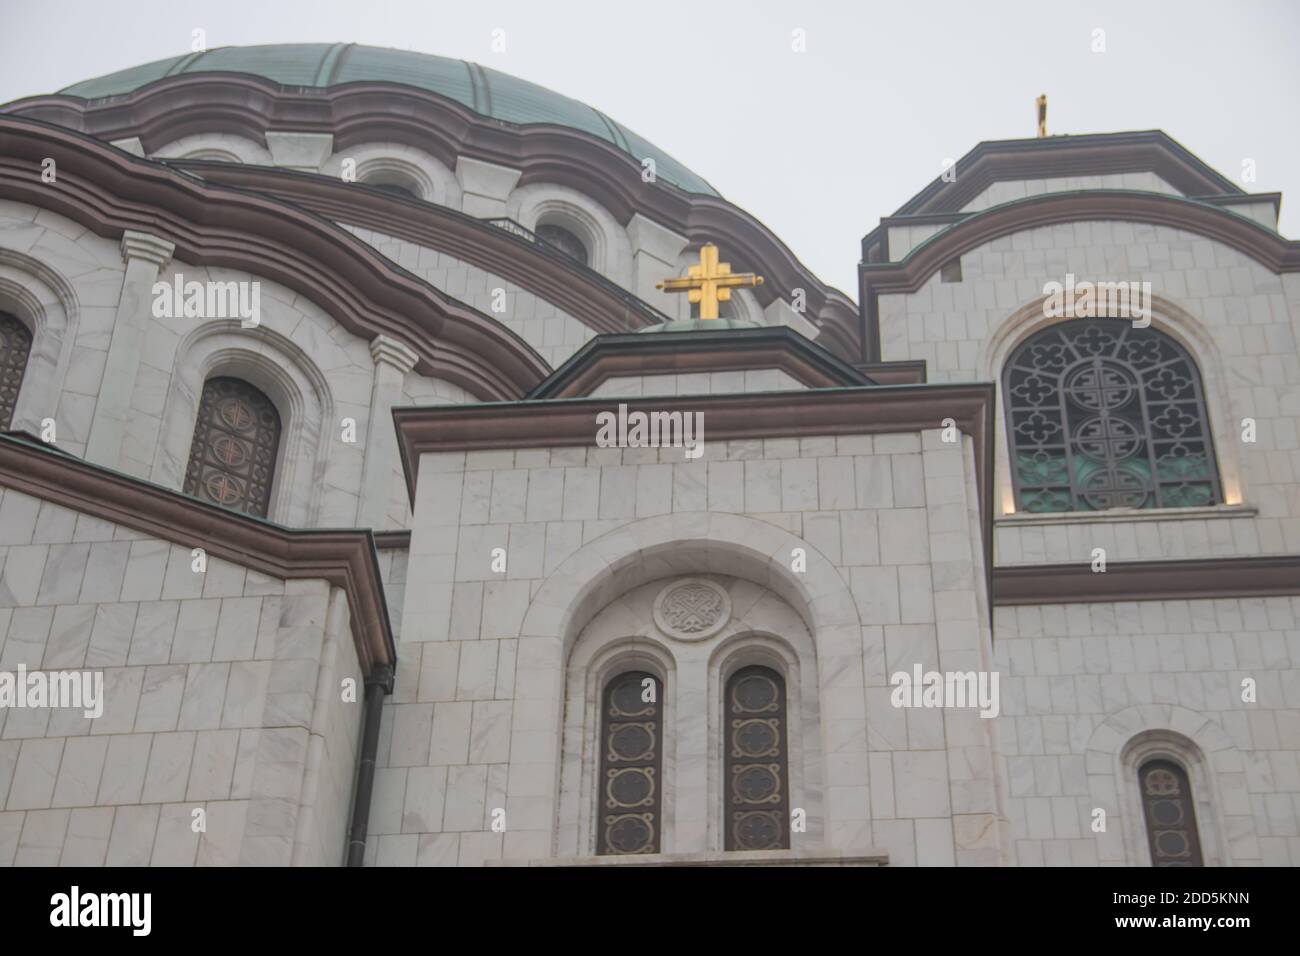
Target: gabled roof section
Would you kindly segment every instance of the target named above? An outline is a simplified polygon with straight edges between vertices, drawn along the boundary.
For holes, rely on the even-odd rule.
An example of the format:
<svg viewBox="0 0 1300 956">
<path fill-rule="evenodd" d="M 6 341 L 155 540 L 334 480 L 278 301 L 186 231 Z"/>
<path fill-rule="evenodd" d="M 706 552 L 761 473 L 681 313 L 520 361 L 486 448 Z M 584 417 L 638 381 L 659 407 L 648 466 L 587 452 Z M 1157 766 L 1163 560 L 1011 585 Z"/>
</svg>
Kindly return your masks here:
<svg viewBox="0 0 1300 956">
<path fill-rule="evenodd" d="M 848 387 L 877 384 L 871 377 L 785 326 L 707 329 L 602 335 L 591 340 L 528 394 L 527 400 L 587 397 L 607 379 L 621 377 L 687 374 L 768 369 L 780 369 L 808 388 Z"/>
<path fill-rule="evenodd" d="M 941 175 L 895 212 L 895 217 L 956 213 L 995 182 L 1146 172 L 1153 172 L 1186 197 L 1245 195 L 1244 191 L 1161 130 L 1058 136 L 1039 138 L 981 142 L 955 164 L 955 178 L 946 182 Z"/>
</svg>

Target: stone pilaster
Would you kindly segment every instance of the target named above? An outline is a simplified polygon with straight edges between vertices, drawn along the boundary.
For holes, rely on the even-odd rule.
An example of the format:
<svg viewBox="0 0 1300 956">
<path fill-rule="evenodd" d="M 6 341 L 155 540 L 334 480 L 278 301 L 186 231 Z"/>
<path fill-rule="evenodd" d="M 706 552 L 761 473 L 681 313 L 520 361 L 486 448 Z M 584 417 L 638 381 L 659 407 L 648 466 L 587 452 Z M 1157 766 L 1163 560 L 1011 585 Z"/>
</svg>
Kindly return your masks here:
<svg viewBox="0 0 1300 956">
<path fill-rule="evenodd" d="M 316 173 L 320 171 L 333 152 L 333 134 L 268 131 L 265 135 L 267 145 L 275 165 L 299 171 Z"/>
<path fill-rule="evenodd" d="M 369 344 L 374 366 L 374 371 L 361 486 L 359 495 L 357 521 L 358 526 L 383 529 L 392 485 L 392 477 L 398 465 L 398 448 L 391 417 L 393 407 L 400 402 L 405 374 L 414 368 L 419 356 L 404 343 L 385 335 L 379 335 Z"/>
<path fill-rule="evenodd" d="M 121 241 L 121 251 L 126 268 L 98 399 L 91 425 L 86 454 L 89 461 L 112 468 L 118 468 L 137 375 L 145 330 L 150 319 L 153 286 L 174 252 L 174 244 L 151 234 L 126 230 Z"/>
<path fill-rule="evenodd" d="M 678 274 L 677 262 L 689 239 L 637 213 L 628 223 L 627 233 L 632 246 L 633 260 L 633 291 L 639 298 L 673 317 L 689 318 L 689 305 L 685 304 L 686 296 L 669 294 L 655 288 L 656 284 L 666 278 Z"/>
<path fill-rule="evenodd" d="M 507 216 L 507 200 L 522 174 L 519 170 L 461 156 L 457 161 L 455 173 L 462 190 L 462 211 L 469 215 L 480 218 L 495 218 Z"/>
</svg>

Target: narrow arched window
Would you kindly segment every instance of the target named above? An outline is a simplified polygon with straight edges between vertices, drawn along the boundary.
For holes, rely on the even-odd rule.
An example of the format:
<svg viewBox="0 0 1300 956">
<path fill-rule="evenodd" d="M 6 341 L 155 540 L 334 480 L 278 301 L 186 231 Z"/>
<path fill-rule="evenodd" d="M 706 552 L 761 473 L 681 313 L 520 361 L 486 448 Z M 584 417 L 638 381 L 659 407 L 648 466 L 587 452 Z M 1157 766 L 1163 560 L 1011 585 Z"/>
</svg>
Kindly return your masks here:
<svg viewBox="0 0 1300 956">
<path fill-rule="evenodd" d="M 1173 761 L 1158 759 L 1144 762 L 1138 771 L 1139 783 L 1152 861 L 1156 867 L 1203 866 L 1191 789 L 1187 775 L 1183 768 Z"/>
<path fill-rule="evenodd" d="M 725 697 L 725 791 L 724 800 L 726 850 L 757 850 L 789 848 L 789 807 L 786 730 L 786 697 L 784 679 L 772 669 L 760 666 L 749 666 L 737 670 L 727 682 Z"/>
<path fill-rule="evenodd" d="M 7 430 L 11 426 L 31 347 L 32 335 L 25 325 L 12 315 L 0 311 L 0 426 Z"/>
<path fill-rule="evenodd" d="M 219 377 L 209 379 L 204 386 L 194 433 L 184 488 L 184 492 L 237 511 L 261 517 L 267 517 L 281 430 L 280 417 L 274 405 L 262 392 L 240 379 Z"/>
<path fill-rule="evenodd" d="M 1127 319 L 1077 319 L 1053 325 L 1026 339 L 1011 355 L 1004 374 L 1012 473 L 1019 510 L 1029 512 L 1095 511 L 1121 507 L 1137 509 L 1210 506 L 1222 500 L 1199 370 L 1185 348 L 1152 327 L 1139 328 Z"/>
<path fill-rule="evenodd" d="M 567 256 L 585 265 L 589 264 L 589 253 L 584 243 L 574 234 L 561 226 L 550 223 L 544 223 L 537 226 L 534 234 L 553 248 Z"/>
<path fill-rule="evenodd" d="M 659 852 L 661 844 L 662 770 L 662 718 L 663 682 L 653 675 L 643 672 L 626 672 L 609 680 L 602 699 L 601 758 L 598 801 L 597 854 L 646 854 Z"/>
</svg>

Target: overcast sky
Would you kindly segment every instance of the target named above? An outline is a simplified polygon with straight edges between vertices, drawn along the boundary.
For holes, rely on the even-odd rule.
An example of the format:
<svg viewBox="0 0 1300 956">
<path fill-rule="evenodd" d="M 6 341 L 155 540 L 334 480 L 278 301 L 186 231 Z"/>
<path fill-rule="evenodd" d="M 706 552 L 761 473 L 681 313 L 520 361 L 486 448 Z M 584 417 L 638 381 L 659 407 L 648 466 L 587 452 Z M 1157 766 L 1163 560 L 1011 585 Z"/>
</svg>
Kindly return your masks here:
<svg viewBox="0 0 1300 956">
<path fill-rule="evenodd" d="M 444 0 L 134 0 L 0 0 L 0 103 L 190 50 L 192 29 L 205 29 L 208 46 L 350 41 L 474 60 L 592 104 L 676 157 L 774 230 L 823 279 L 855 297 L 859 238 L 939 174 L 944 157 L 960 157 L 979 141 L 1033 136 L 1035 96 L 1048 93 L 1050 133 L 1075 134 L 1160 128 L 1249 191 L 1284 191 L 1281 231 L 1290 238 L 1300 233 L 1300 4 L 1293 0 L 1243 0 L 1101 3 L 897 0 L 888 4 L 855 0 L 656 0 L 652 3 Z M 1240 183 L 1244 159 L 1255 160 L 1256 182 Z M 493 52 L 492 33 L 505 30 L 505 51 Z M 804 31 L 805 52 L 792 50 L 794 30 Z M 1104 30 L 1105 52 L 1092 52 L 1097 29 Z"/>
</svg>

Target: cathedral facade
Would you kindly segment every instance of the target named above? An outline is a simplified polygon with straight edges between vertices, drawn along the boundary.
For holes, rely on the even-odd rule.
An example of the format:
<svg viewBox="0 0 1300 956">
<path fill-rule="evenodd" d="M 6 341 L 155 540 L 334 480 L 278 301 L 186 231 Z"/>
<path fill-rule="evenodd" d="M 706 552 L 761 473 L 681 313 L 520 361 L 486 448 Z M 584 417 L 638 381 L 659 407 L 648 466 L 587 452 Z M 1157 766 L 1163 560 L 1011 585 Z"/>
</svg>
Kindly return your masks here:
<svg viewBox="0 0 1300 956">
<path fill-rule="evenodd" d="M 0 108 L 0 503 L 0 865 L 486 865 L 1235 866 L 1300 864 L 1300 245 L 1277 233 L 1278 194 L 1247 193 L 1159 131 L 982 142 L 863 238 L 856 300 L 818 280 L 774 233 L 674 158 L 594 108 L 474 63 L 346 44 L 215 49 L 140 66 Z"/>
</svg>

